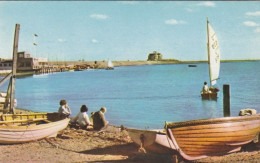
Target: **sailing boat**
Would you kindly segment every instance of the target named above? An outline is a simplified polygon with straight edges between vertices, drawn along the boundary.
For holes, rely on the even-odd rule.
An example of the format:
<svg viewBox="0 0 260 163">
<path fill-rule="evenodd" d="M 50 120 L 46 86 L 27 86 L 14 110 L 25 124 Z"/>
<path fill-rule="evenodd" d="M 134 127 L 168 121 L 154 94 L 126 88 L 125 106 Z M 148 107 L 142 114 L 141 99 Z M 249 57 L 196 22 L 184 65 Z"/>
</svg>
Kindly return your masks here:
<svg viewBox="0 0 260 163">
<path fill-rule="evenodd" d="M 209 70 L 209 74 L 210 84 L 209 91 L 205 92 L 206 91 L 202 91 L 201 94 L 202 99 L 216 99 L 217 97 L 217 93 L 219 90 L 219 89 L 212 86 L 216 84 L 216 83 L 219 78 L 220 64 L 220 58 L 219 45 L 217 37 L 214 30 L 213 29 L 208 20 L 207 21 L 207 44 L 208 58 Z"/>
<path fill-rule="evenodd" d="M 42 139 L 48 137 L 55 137 L 58 132 L 66 128 L 70 120 L 69 118 L 64 118 L 60 117 L 58 113 L 24 113 L 27 111 L 20 110 L 18 114 L 14 105 L 15 79 L 16 73 L 18 44 L 20 24 L 16 24 L 13 51 L 13 61 L 12 72 L 5 78 L 0 82 L 5 82 L 10 78 L 6 97 L 6 101 L 3 107 L 3 113 L 0 113 L 0 144 L 11 144 L 28 142 L 37 140 Z"/>
<path fill-rule="evenodd" d="M 107 67 L 106 69 L 109 70 L 113 70 L 114 68 L 114 66 L 111 60 L 108 60 Z"/>
</svg>

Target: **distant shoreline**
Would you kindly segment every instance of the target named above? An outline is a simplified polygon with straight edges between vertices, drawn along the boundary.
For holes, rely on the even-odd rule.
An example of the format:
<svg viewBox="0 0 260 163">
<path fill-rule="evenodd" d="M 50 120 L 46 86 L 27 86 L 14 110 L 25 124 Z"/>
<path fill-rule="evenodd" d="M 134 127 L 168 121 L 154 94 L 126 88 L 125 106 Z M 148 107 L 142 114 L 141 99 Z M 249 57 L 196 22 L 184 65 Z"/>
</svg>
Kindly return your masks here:
<svg viewBox="0 0 260 163">
<path fill-rule="evenodd" d="M 161 61 L 151 61 L 143 60 L 129 61 L 131 60 L 125 61 L 112 61 L 115 67 L 116 66 L 130 66 L 147 65 L 151 65 L 170 64 L 186 64 L 193 63 L 191 64 L 200 63 L 205 63 L 209 62 L 207 60 L 191 61 L 184 61 L 172 59 L 165 59 Z M 106 68 L 107 64 L 107 61 L 103 60 L 104 61 L 48 61 L 49 65 L 79 65 L 83 64 L 94 65 L 98 65 L 98 68 Z M 260 59 L 244 59 L 242 60 L 221 60 L 221 62 L 241 62 L 256 61 L 260 61 Z"/>
<path fill-rule="evenodd" d="M 148 61 L 144 60 L 130 61 L 131 60 L 125 61 L 112 61 L 115 67 L 126 66 L 132 66 L 151 65 L 157 65 L 176 64 L 194 64 L 205 63 L 209 62 L 205 60 L 195 61 L 183 61 L 172 59 L 165 59 L 161 61 Z M 101 61 L 50 61 L 48 62 L 49 66 L 58 66 L 62 67 L 72 65 L 72 66 L 79 65 L 88 65 L 91 67 L 95 67 L 95 69 L 106 69 L 107 67 L 107 61 L 105 60 Z M 260 61 L 260 59 L 245 59 L 243 60 L 221 60 L 222 63 L 227 62 L 249 62 Z M 32 75 L 34 74 L 34 71 L 30 71 L 32 72 L 23 72 L 17 73 L 17 76 L 21 76 Z M 7 74 L 6 70 L 0 70 L 0 76 L 4 76 L 8 74 L 9 72 Z"/>
</svg>

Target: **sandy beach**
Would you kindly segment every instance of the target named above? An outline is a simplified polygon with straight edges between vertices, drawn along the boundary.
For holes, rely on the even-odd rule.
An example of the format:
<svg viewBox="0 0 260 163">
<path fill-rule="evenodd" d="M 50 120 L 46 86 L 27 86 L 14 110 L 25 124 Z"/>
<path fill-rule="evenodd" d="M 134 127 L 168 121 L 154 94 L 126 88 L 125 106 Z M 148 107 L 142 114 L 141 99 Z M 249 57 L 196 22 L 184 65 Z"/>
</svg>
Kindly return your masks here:
<svg viewBox="0 0 260 163">
<path fill-rule="evenodd" d="M 66 129 L 55 138 L 50 138 L 28 143 L 11 145 L 0 145 L 0 149 L 1 153 L 0 162 L 141 162 L 176 162 L 175 157 L 169 155 L 165 155 L 147 152 L 148 153 L 142 153 L 138 152 L 138 146 L 134 144 L 128 135 L 127 131 L 119 127 L 109 126 L 106 130 L 100 131 L 88 131 L 80 129 L 72 128 L 68 126 Z M 212 157 L 194 161 L 195 162 L 260 162 L 260 151 L 253 145 L 251 144 L 243 147 L 242 151 L 224 156 Z M 186 163 L 187 161 L 177 156 L 179 162 Z"/>
</svg>

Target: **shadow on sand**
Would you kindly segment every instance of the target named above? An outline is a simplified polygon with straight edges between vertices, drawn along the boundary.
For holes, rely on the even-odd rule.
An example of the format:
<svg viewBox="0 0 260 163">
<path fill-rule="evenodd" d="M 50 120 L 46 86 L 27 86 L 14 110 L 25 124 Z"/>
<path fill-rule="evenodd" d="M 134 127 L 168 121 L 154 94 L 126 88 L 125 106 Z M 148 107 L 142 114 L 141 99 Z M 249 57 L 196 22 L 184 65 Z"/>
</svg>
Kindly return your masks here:
<svg viewBox="0 0 260 163">
<path fill-rule="evenodd" d="M 129 143 L 131 144 L 117 145 L 111 146 L 103 148 L 97 148 L 80 152 L 80 153 L 84 154 L 103 155 L 117 155 L 128 156 L 128 158 L 124 160 L 110 160 L 92 161 L 95 162 L 110 162 L 137 163 L 156 163 L 154 162 L 159 163 L 157 162 L 164 163 L 172 162 L 172 159 L 170 155 L 158 154 L 148 152 L 146 153 L 142 153 L 138 152 L 138 147 L 133 143 Z"/>
</svg>

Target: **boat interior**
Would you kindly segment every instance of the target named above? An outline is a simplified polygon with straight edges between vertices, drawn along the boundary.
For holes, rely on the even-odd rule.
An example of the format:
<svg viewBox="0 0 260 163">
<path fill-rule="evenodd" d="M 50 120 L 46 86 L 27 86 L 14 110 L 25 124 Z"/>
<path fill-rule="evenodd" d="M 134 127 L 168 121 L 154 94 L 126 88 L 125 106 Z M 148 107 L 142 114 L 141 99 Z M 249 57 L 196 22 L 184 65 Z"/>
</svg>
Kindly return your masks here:
<svg viewBox="0 0 260 163">
<path fill-rule="evenodd" d="M 49 123 L 64 119 L 65 118 L 60 117 L 58 113 L 26 113 L 24 114 L 4 114 L 0 115 L 0 125 L 13 126 L 24 126 L 34 124 L 36 125 Z"/>
</svg>

